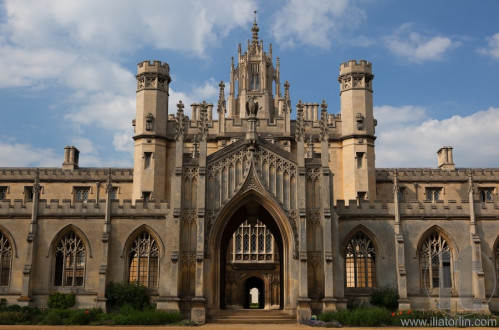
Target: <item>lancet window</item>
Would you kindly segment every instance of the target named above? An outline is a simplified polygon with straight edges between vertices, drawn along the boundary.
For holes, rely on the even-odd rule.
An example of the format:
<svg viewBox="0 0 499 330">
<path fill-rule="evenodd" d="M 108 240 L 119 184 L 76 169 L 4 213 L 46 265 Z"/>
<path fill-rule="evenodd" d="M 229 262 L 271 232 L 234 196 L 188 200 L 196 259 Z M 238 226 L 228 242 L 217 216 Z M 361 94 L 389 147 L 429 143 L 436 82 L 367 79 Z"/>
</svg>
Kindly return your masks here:
<svg viewBox="0 0 499 330">
<path fill-rule="evenodd" d="M 452 252 L 446 239 L 438 231 L 434 231 L 426 237 L 419 251 L 419 257 L 421 280 L 422 289 L 430 290 L 436 288 L 452 288 Z"/>
<path fill-rule="evenodd" d="M 158 287 L 159 263 L 159 249 L 158 244 L 154 237 L 152 237 L 148 231 L 144 230 L 136 237 L 131 245 L 129 253 L 129 282 L 136 282 L 147 287 Z"/>
<path fill-rule="evenodd" d="M 370 238 L 361 231 L 359 231 L 350 238 L 345 249 L 346 287 L 364 288 L 369 287 L 376 287 L 376 254 L 375 247 Z"/>
<path fill-rule="evenodd" d="M 260 83 L 259 68 L 259 64 L 257 63 L 252 63 L 251 66 L 250 82 L 250 86 L 251 90 L 259 90 L 260 88 Z"/>
<path fill-rule="evenodd" d="M 84 282 L 86 258 L 86 250 L 83 240 L 72 230 L 64 235 L 59 241 L 55 249 L 55 259 L 54 286 L 80 287 L 84 286 Z"/>
<path fill-rule="evenodd" d="M 0 234 L 0 286 L 8 286 L 10 278 L 11 272 L 12 248 L 11 242 L 9 240 L 1 231 Z"/>
</svg>

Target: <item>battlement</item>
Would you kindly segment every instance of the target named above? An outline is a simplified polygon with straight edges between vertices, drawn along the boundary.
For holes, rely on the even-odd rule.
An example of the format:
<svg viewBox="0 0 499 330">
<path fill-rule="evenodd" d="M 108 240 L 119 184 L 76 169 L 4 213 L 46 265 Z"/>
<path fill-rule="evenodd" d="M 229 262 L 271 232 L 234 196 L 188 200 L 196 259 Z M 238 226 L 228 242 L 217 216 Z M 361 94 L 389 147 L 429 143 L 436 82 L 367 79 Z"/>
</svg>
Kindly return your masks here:
<svg viewBox="0 0 499 330">
<path fill-rule="evenodd" d="M 340 75 L 342 75 L 352 73 L 367 73 L 372 74 L 372 63 L 365 60 L 360 60 L 359 63 L 355 60 L 350 60 L 347 62 L 345 62 L 340 65 Z"/>
<path fill-rule="evenodd" d="M 470 204 L 468 200 L 463 200 L 459 202 L 452 200 L 445 203 L 441 201 L 435 203 L 430 202 L 412 201 L 398 203 L 401 217 L 434 218 L 443 218 L 447 219 L 458 218 L 470 218 Z M 374 203 L 370 203 L 366 201 L 358 204 L 356 200 L 349 200 L 348 206 L 343 200 L 338 200 L 335 209 L 338 215 L 348 217 L 361 217 L 368 218 L 385 217 L 390 218 L 394 216 L 394 208 L 395 204 L 391 202 L 374 201 Z M 474 202 L 475 215 L 478 217 L 491 217 L 498 218 L 499 205 L 492 202 L 486 203 Z"/>
<path fill-rule="evenodd" d="M 407 181 L 416 182 L 445 182 L 449 181 L 460 182 L 467 182 L 469 170 L 467 169 L 460 169 L 450 170 L 426 168 L 416 168 L 382 169 L 378 168 L 376 171 L 376 182 L 388 182 L 393 181 L 396 170 L 399 182 Z M 476 168 L 471 170 L 472 176 L 474 182 L 492 182 L 499 181 L 499 168 Z"/>
<path fill-rule="evenodd" d="M 41 182 L 64 181 L 71 182 L 75 181 L 79 182 L 92 181 L 107 181 L 109 170 L 111 171 L 111 180 L 114 182 L 131 182 L 133 178 L 133 169 L 123 168 L 114 168 L 110 169 L 106 168 L 80 168 L 72 170 L 66 170 L 59 168 L 0 168 L 0 181 L 11 181 L 34 182 L 38 171 L 39 178 Z"/>
<path fill-rule="evenodd" d="M 152 63 L 148 60 L 138 63 L 138 74 L 145 73 L 158 73 L 169 76 L 170 67 L 169 66 L 166 62 L 157 61 L 153 61 Z"/>
<path fill-rule="evenodd" d="M 106 200 L 101 200 L 97 203 L 93 200 L 73 202 L 69 199 L 58 200 L 54 199 L 49 200 L 41 199 L 38 206 L 38 217 L 103 217 L 106 209 Z M 153 202 L 145 203 L 141 200 L 137 200 L 133 205 L 131 200 L 124 200 L 121 205 L 116 201 L 112 202 L 111 216 L 125 217 L 144 216 L 150 216 L 157 217 L 164 216 L 169 213 L 169 205 L 165 200 L 157 204 Z M 0 217 L 30 217 L 33 209 L 33 202 L 28 202 L 24 203 L 23 200 L 16 199 L 11 202 L 11 200 L 4 200 L 0 201 Z"/>
</svg>

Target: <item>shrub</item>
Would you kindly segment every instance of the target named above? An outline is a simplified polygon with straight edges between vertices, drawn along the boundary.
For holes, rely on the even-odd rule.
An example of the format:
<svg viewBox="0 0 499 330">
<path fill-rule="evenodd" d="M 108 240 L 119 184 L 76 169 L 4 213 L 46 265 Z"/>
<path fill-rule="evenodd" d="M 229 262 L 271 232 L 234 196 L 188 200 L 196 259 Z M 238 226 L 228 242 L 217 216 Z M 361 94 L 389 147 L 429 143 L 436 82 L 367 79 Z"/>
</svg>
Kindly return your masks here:
<svg viewBox="0 0 499 330">
<path fill-rule="evenodd" d="M 142 310 L 150 307 L 149 298 L 146 287 L 135 282 L 127 284 L 122 284 L 110 282 L 106 288 L 106 296 L 108 305 L 112 308 L 120 308 L 127 304 L 130 304 L 132 308 L 138 310 Z"/>
<path fill-rule="evenodd" d="M 47 304 L 49 308 L 60 309 L 68 309 L 72 307 L 76 304 L 76 297 L 74 293 L 64 294 L 65 293 L 54 292 L 49 295 L 48 303 Z"/>
<path fill-rule="evenodd" d="M 4 312 L 0 312 L 0 324 L 5 325 L 12 325 L 21 320 L 23 316 L 21 312 L 15 311 L 2 311 Z"/>
<path fill-rule="evenodd" d="M 381 288 L 377 289 L 371 294 L 370 303 L 375 306 L 385 307 L 386 308 L 393 311 L 398 308 L 398 302 L 399 296 L 397 290 L 393 288 Z"/>
<path fill-rule="evenodd" d="M 126 315 L 128 320 L 128 324 L 139 325 L 158 325 L 169 324 L 177 322 L 181 320 L 181 312 L 170 312 L 158 310 L 150 309 L 146 309 L 144 310 L 130 310 L 125 314 L 121 313 L 121 315 Z"/>
<path fill-rule="evenodd" d="M 73 310 L 68 320 L 69 325 L 88 325 L 92 319 L 91 311 L 87 310 Z"/>
<path fill-rule="evenodd" d="M 392 323 L 391 317 L 389 312 L 387 309 L 378 307 L 370 308 L 362 307 L 357 309 L 351 310 L 339 310 L 334 312 L 330 312 L 322 313 L 319 317 L 320 321 L 329 322 L 335 320 L 343 325 L 354 326 L 379 326 L 388 325 Z"/>
<path fill-rule="evenodd" d="M 70 310 L 64 309 L 51 309 L 42 320 L 40 323 L 43 325 L 61 325 L 66 324 L 65 320 L 70 316 L 71 312 Z"/>
</svg>

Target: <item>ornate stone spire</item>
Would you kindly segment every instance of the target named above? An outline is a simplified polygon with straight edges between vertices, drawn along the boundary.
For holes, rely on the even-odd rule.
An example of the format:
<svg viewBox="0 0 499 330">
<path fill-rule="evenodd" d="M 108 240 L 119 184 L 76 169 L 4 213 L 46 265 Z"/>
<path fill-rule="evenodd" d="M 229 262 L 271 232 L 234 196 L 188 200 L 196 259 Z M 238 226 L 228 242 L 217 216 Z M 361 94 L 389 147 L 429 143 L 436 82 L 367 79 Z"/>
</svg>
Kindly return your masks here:
<svg viewBox="0 0 499 330">
<path fill-rule="evenodd" d="M 303 115 L 303 104 L 301 100 L 300 99 L 297 105 L 296 104 L 297 110 L 296 128 L 295 135 L 295 140 L 298 142 L 303 142 L 305 135 L 305 125 Z"/>
<path fill-rule="evenodd" d="M 112 191 L 113 186 L 112 185 L 112 175 L 111 173 L 112 171 L 110 167 L 108 170 L 108 175 L 106 183 L 105 190 L 106 194 L 109 195 Z"/>
<path fill-rule="evenodd" d="M 219 91 L 219 95 L 217 112 L 220 114 L 224 114 L 226 111 L 226 104 L 224 92 L 225 84 L 223 81 L 220 81 L 219 86 L 220 90 Z"/>
<path fill-rule="evenodd" d="M 178 141 L 181 139 L 183 140 L 184 136 L 184 123 L 183 125 L 184 119 L 184 115 L 183 113 L 184 105 L 180 99 L 177 105 L 177 112 L 176 125 L 175 140 Z"/>
<path fill-rule="evenodd" d="M 326 104 L 324 98 L 321 105 L 321 109 L 320 126 L 320 135 L 321 141 L 327 141 L 328 137 L 328 124 L 327 111 L 327 107 L 328 105 Z"/>
<path fill-rule="evenodd" d="M 257 23 L 257 12 L 255 9 L 254 13 L 255 17 L 254 19 L 254 23 L 252 29 L 251 29 L 253 33 L 252 37 L 252 41 L 253 45 L 258 45 L 259 41 L 259 37 L 258 35 L 259 29 Z"/>
<path fill-rule="evenodd" d="M 201 119 L 199 122 L 199 141 L 206 141 L 206 140 L 208 136 L 208 123 L 207 112 L 208 106 L 205 100 L 201 105 Z"/>
</svg>

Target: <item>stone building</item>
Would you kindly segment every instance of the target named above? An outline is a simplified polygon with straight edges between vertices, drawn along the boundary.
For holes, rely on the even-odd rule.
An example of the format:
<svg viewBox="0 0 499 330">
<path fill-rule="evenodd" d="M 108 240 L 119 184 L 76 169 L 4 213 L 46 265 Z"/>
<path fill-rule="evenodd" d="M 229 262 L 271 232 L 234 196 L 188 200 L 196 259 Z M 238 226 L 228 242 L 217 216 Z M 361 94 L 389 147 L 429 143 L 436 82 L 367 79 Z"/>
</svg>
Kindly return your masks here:
<svg viewBox="0 0 499 330">
<path fill-rule="evenodd" d="M 302 321 L 317 312 L 345 308 L 349 299 L 367 300 L 374 288 L 393 287 L 400 292 L 399 308 L 488 311 L 499 310 L 498 283 L 499 259 L 499 169 L 455 169 L 451 146 L 438 150 L 438 168 L 375 169 L 375 120 L 373 116 L 373 76 L 371 63 L 352 61 L 341 64 L 338 77 L 341 99 L 341 114 L 329 114 L 326 103 L 297 102 L 293 108 L 289 83 L 285 80 L 282 91 L 279 57 L 274 61 L 271 44 L 266 52 L 255 21 L 246 51 L 239 50 L 231 65 L 228 98 L 222 81 L 217 105 L 202 103 L 191 104 L 191 118 L 184 115 L 184 104 L 169 105 L 170 68 L 166 63 L 146 61 L 138 64 L 133 169 L 79 168 L 79 152 L 74 146 L 66 147 L 62 168 L 0 168 L 0 296 L 14 304 L 45 306 L 50 292 L 75 292 L 78 307 L 105 307 L 106 283 L 136 281 L 147 286 L 153 301 L 162 309 L 178 309 L 200 322 L 217 310 L 253 307 L 282 310 Z"/>
</svg>

